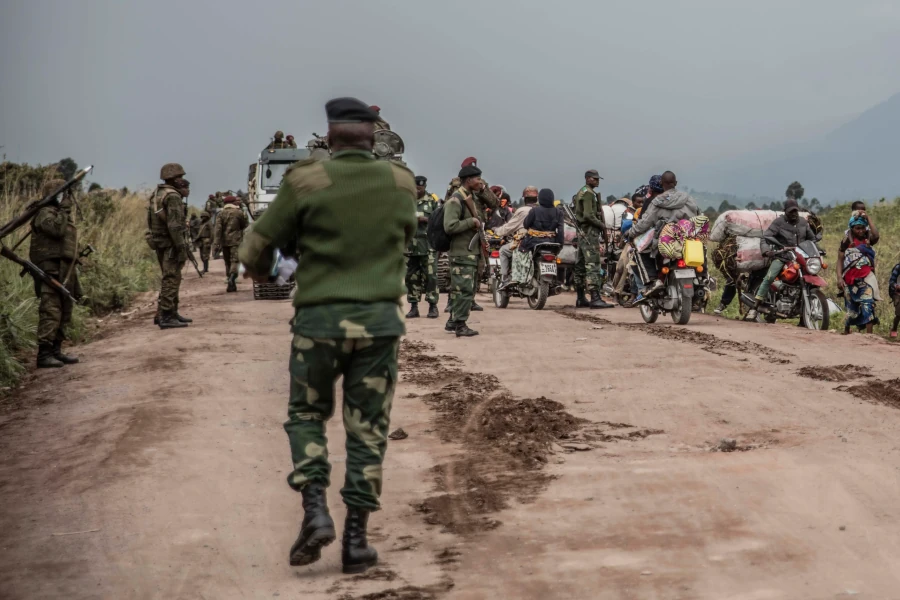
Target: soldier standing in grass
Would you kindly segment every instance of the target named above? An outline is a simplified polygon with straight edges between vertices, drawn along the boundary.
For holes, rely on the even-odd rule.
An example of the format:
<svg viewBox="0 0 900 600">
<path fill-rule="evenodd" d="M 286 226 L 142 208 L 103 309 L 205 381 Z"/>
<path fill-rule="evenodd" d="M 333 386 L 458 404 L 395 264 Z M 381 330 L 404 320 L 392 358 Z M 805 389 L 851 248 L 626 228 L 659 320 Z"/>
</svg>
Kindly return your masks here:
<svg viewBox="0 0 900 600">
<path fill-rule="evenodd" d="M 67 190 L 58 200 L 58 204 L 45 207 L 34 216 L 31 223 L 32 236 L 29 260 L 48 275 L 62 283 L 76 298 L 81 295 L 75 264 L 77 260 L 77 234 L 72 213 L 73 204 L 71 192 Z M 61 349 L 65 336 L 65 328 L 71 320 L 74 303 L 35 278 L 35 292 L 40 301 L 39 308 L 37 368 L 56 368 L 79 362 L 77 358 L 63 354 Z M 63 180 L 57 179 L 46 182 L 42 189 L 42 196 L 47 196 L 65 184 Z"/>
<path fill-rule="evenodd" d="M 326 103 L 329 124 L 328 141 L 333 154 L 329 161 L 301 160 L 288 171 L 277 196 L 244 239 L 239 256 L 251 277 L 267 281 L 276 248 L 303 259 L 303 267 L 296 272 L 295 315 L 292 321 L 293 338 L 290 361 L 290 397 L 286 427 L 294 465 L 287 483 L 303 496 L 304 515 L 299 536 L 289 552 L 290 565 L 305 565 L 319 560 L 322 548 L 335 540 L 335 528 L 324 495 L 331 479 L 324 425 L 335 410 L 334 382 L 343 375 L 343 421 L 346 432 L 346 479 L 341 493 L 347 509 L 342 545 L 343 572 L 360 573 L 377 563 L 377 552 L 366 543 L 368 513 L 378 510 L 392 399 L 396 383 L 399 340 L 406 330 L 400 303 L 403 292 L 404 254 L 417 229 L 413 173 L 398 163 L 373 159 L 374 125 L 379 116 L 365 104 L 353 98 L 339 98 Z"/>
<path fill-rule="evenodd" d="M 204 210 L 200 215 L 200 226 L 195 241 L 195 245 L 199 247 L 201 258 L 203 265 L 203 273 L 208 273 L 211 245 L 213 235 L 212 224 L 210 220 L 210 213 Z"/>
<path fill-rule="evenodd" d="M 439 297 L 435 270 L 436 256 L 429 244 L 427 236 L 427 227 L 430 216 L 437 208 L 437 203 L 434 199 L 426 190 L 427 179 L 423 176 L 415 176 L 417 198 L 416 205 L 418 224 L 416 234 L 409 246 L 407 252 L 407 270 L 406 274 L 407 300 L 412 306 L 405 318 L 419 318 L 418 304 L 424 290 L 425 298 L 429 305 L 428 318 L 439 318 L 438 303 Z"/>
<path fill-rule="evenodd" d="M 218 216 L 215 228 L 214 248 L 222 250 L 228 279 L 226 292 L 238 292 L 236 284 L 239 266 L 238 249 L 243 239 L 244 231 L 248 225 L 248 219 L 239 204 L 239 198 L 230 195 L 225 198 L 225 206 Z"/>
<path fill-rule="evenodd" d="M 184 178 L 185 172 L 182 166 L 176 163 L 167 163 L 161 168 L 160 177 L 164 182 L 158 185 L 151 198 L 148 207 L 148 227 L 150 231 L 150 242 L 156 253 L 162 274 L 156 322 L 161 329 L 186 327 L 192 320 L 182 316 L 178 312 L 180 286 L 182 278 L 182 270 L 187 259 L 184 234 L 185 220 L 183 199 L 189 196 L 190 183 Z"/>
</svg>

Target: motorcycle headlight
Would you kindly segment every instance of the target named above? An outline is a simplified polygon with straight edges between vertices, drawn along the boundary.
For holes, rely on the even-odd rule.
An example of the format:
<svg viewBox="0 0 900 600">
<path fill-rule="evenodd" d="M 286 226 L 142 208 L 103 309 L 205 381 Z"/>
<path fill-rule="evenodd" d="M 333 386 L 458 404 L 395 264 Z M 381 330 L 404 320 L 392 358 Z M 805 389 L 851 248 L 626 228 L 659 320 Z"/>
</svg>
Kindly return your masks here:
<svg viewBox="0 0 900 600">
<path fill-rule="evenodd" d="M 811 258 L 807 260 L 806 268 L 810 275 L 817 275 L 821 270 L 822 266 L 822 262 L 820 258 Z"/>
</svg>

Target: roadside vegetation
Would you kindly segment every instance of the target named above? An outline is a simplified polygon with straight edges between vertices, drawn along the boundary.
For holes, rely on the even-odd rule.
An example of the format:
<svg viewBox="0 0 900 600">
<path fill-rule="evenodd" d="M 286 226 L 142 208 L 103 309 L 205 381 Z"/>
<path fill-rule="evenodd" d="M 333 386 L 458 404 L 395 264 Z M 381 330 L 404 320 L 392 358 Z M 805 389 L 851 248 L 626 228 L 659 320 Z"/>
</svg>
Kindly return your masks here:
<svg viewBox="0 0 900 600">
<path fill-rule="evenodd" d="M 156 284 L 159 276 L 155 258 L 144 240 L 146 218 L 144 198 L 125 189 L 117 190 L 104 189 L 97 184 L 90 184 L 89 192 L 77 191 L 78 207 L 77 220 L 79 247 L 94 246 L 95 252 L 84 260 L 79 272 L 85 297 L 83 303 L 75 308 L 69 336 L 74 343 L 85 342 L 89 336 L 88 322 L 92 318 L 127 308 L 137 293 L 149 290 Z M 36 342 L 37 310 L 38 306 L 32 278 L 28 275 L 20 278 L 20 267 L 0 257 L 0 388 L 12 386 L 26 370 L 26 364 L 33 359 Z M 0 223 L 6 223 L 21 212 L 28 203 L 36 199 L 43 183 L 54 177 L 65 177 L 78 168 L 65 159 L 56 165 L 32 166 L 5 162 L 0 164 Z M 2 242 L 12 248 L 30 230 L 27 224 Z M 16 249 L 18 255 L 27 258 L 30 239 Z"/>
</svg>

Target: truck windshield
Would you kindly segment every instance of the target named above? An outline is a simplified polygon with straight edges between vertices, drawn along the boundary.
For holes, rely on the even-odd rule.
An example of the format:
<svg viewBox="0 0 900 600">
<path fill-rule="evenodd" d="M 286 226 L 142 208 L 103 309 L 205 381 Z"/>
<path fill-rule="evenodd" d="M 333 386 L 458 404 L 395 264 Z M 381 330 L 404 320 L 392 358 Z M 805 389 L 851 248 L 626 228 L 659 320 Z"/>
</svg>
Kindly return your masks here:
<svg viewBox="0 0 900 600">
<path fill-rule="evenodd" d="M 267 191 L 277 191 L 281 184 L 284 174 L 292 162 L 271 162 L 264 165 L 261 175 L 261 188 Z"/>
</svg>

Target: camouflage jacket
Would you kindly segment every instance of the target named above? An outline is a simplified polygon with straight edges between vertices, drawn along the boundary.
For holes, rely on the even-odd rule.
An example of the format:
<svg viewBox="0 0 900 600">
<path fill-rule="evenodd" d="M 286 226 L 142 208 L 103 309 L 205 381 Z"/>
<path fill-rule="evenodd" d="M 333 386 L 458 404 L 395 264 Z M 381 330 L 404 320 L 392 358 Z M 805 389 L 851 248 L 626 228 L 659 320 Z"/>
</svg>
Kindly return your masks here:
<svg viewBox="0 0 900 600">
<path fill-rule="evenodd" d="M 204 240 L 210 240 L 213 236 L 212 226 L 212 222 L 208 219 L 203 221 L 202 221 L 199 229 L 195 239 Z"/>
<path fill-rule="evenodd" d="M 411 256 L 423 256 L 428 255 L 431 250 L 428 242 L 427 233 L 427 222 L 418 222 L 417 227 L 416 234 L 407 249 L 407 254 Z M 417 218 L 430 218 L 431 214 L 437 209 L 437 204 L 431 194 L 426 192 L 425 196 L 416 200 L 416 214 Z"/>
<path fill-rule="evenodd" d="M 175 188 L 164 184 L 159 184 L 148 202 L 148 228 L 151 234 L 152 240 L 156 248 L 163 249 L 172 247 L 183 248 L 185 241 L 185 219 L 183 199 Z"/>
<path fill-rule="evenodd" d="M 468 247 L 473 237 L 477 232 L 473 222 L 475 218 L 470 212 L 465 202 L 467 195 L 466 189 L 461 187 L 453 193 L 449 200 L 445 203 L 444 212 L 444 231 L 452 237 L 449 252 L 449 256 L 476 256 L 480 251 L 477 245 L 470 251 Z"/>
<path fill-rule="evenodd" d="M 225 247 L 238 246 L 243 239 L 244 231 L 248 225 L 248 219 L 241 208 L 234 204 L 227 204 L 216 218 L 214 245 Z"/>
<path fill-rule="evenodd" d="M 77 253 L 76 245 L 77 241 L 76 230 L 70 215 L 70 211 L 58 206 L 47 206 L 39 211 L 31 222 L 32 234 L 29 256 L 30 261 L 39 265 L 45 261 L 60 260 L 75 260 Z"/>
<path fill-rule="evenodd" d="M 581 189 L 576 195 L 575 200 L 575 213 L 576 219 L 582 228 L 591 227 L 601 230 L 605 228 L 597 194 L 589 186 L 585 185 Z"/>
</svg>

